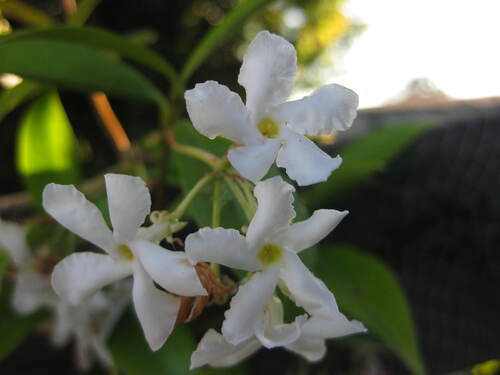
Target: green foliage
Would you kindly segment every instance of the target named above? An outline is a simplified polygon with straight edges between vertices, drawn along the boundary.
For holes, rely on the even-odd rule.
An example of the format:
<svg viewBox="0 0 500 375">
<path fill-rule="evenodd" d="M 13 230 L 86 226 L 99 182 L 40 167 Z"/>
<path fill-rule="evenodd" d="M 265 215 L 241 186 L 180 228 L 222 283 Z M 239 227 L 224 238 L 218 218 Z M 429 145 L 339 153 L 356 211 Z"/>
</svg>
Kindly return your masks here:
<svg viewBox="0 0 500 375">
<path fill-rule="evenodd" d="M 0 72 L 13 73 L 25 78 L 48 84 L 56 85 L 61 88 L 65 88 L 85 92 L 103 91 L 107 94 L 138 99 L 150 100 L 161 105 L 166 101 L 161 93 L 143 76 L 135 70 L 128 66 L 107 56 L 100 51 L 83 45 L 66 42 L 36 38 L 21 38 L 4 41 L 0 43 Z"/>
<path fill-rule="evenodd" d="M 17 85 L 9 89 L 2 91 L 0 95 L 0 121 L 9 113 L 22 103 L 32 98 L 38 94 L 43 90 L 43 87 L 36 83 L 24 80 L 24 81 Z"/>
<path fill-rule="evenodd" d="M 363 322 L 370 332 L 376 335 L 392 350 L 398 355 L 413 373 L 420 375 L 425 374 L 425 371 L 418 345 L 417 337 L 409 305 L 396 277 L 388 267 L 371 255 L 347 246 L 337 246 L 321 248 L 319 265 L 317 274 L 335 294 L 341 310 L 351 317 Z"/>
<path fill-rule="evenodd" d="M 224 18 L 218 25 L 211 29 L 199 43 L 188 59 L 182 71 L 181 76 L 184 81 L 187 81 L 193 73 L 206 59 L 213 52 L 223 43 L 233 35 L 235 31 L 241 28 L 246 20 L 262 7 L 270 3 L 273 0 L 248 0 L 243 2 L 229 13 Z"/>
<path fill-rule="evenodd" d="M 51 27 L 40 29 L 31 29 L 18 31 L 0 39 L 0 43 L 17 40 L 32 39 L 40 39 L 74 43 L 83 45 L 89 47 L 101 49 L 109 53 L 113 53 L 128 59 L 158 72 L 174 82 L 177 80 L 177 75 L 173 67 L 164 59 L 154 51 L 119 35 L 96 27 Z"/>
<path fill-rule="evenodd" d="M 185 325 L 180 325 L 176 327 L 166 343 L 161 349 L 156 352 L 152 352 L 147 345 L 142 332 L 135 318 L 130 313 L 126 315 L 115 330 L 110 343 L 110 347 L 118 369 L 126 375 L 158 374 L 179 375 L 191 374 L 196 375 L 222 375 L 226 374 L 243 375 L 248 373 L 242 365 L 228 370 L 218 370 L 205 368 L 189 371 L 190 355 L 196 349 L 196 341 L 189 328 Z"/>
<path fill-rule="evenodd" d="M 44 12 L 21 1 L 9 0 L 0 0 L 0 13 L 2 13 L 6 16 L 13 19 L 17 20 L 27 25 L 36 26 L 47 26 L 52 24 L 53 20 Z"/>
<path fill-rule="evenodd" d="M 321 207 L 327 204 L 330 204 L 350 191 L 358 184 L 372 174 L 384 168 L 401 150 L 425 131 L 429 129 L 429 125 L 418 123 L 410 123 L 387 127 L 373 131 L 365 136 L 354 141 L 342 148 L 339 152 L 343 160 L 341 167 L 333 173 L 331 177 L 324 183 L 314 185 L 305 192 L 306 201 L 314 208 Z"/>
<path fill-rule="evenodd" d="M 11 291 L 7 288 L 3 288 L 0 294 L 0 330 L 1 334 L 0 347 L 0 361 L 3 360 L 23 342 L 28 335 L 36 326 L 39 323 L 46 318 L 46 314 L 42 312 L 38 312 L 28 316 L 20 316 L 11 310 Z"/>
<path fill-rule="evenodd" d="M 94 10 L 99 4 L 102 0 L 83 0 L 78 2 L 78 7 L 76 11 L 68 20 L 68 25 L 81 26 L 86 23 L 87 20 L 90 16 Z"/>
<path fill-rule="evenodd" d="M 56 91 L 52 91 L 44 95 L 35 101 L 26 112 L 21 121 L 17 141 L 16 160 L 17 168 L 24 180 L 35 202 L 40 206 L 41 200 L 41 193 L 45 185 L 50 182 L 73 184 L 77 182 L 80 174 L 78 159 L 76 154 L 77 144 L 71 125 Z"/>
</svg>

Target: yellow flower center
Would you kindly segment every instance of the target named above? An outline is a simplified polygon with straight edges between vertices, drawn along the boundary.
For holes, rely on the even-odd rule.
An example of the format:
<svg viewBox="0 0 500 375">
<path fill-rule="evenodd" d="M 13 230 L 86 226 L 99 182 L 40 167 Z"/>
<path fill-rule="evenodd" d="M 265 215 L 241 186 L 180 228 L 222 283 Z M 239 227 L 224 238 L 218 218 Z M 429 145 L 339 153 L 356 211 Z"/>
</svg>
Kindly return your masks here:
<svg viewBox="0 0 500 375">
<path fill-rule="evenodd" d="M 123 245 L 118 245 L 117 248 L 118 252 L 124 259 L 129 260 L 129 261 L 134 259 L 134 255 L 130 248 L 128 246 L 121 244 Z"/>
<path fill-rule="evenodd" d="M 280 130 L 279 124 L 275 122 L 275 121 L 268 117 L 264 117 L 258 124 L 258 128 L 260 132 L 264 137 L 271 138 L 275 138 L 279 136 Z"/>
<path fill-rule="evenodd" d="M 283 253 L 283 249 L 279 246 L 272 244 L 266 244 L 261 248 L 257 254 L 257 257 L 260 262 L 264 265 L 270 265 L 274 263 L 276 263 L 281 260 Z"/>
</svg>

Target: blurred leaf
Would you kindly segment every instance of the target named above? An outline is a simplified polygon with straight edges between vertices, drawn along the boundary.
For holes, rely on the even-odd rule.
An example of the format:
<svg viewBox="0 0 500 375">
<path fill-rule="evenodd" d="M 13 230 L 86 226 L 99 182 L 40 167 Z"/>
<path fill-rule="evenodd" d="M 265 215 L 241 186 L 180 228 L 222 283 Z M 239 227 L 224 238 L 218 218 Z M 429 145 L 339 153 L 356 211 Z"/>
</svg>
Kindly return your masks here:
<svg viewBox="0 0 500 375">
<path fill-rule="evenodd" d="M 184 375 L 188 374 L 199 375 L 219 375 L 227 374 L 242 375 L 248 372 L 241 366 L 234 367 L 230 369 L 214 370 L 216 369 L 203 368 L 191 371 L 189 370 L 191 353 L 195 350 L 197 344 L 194 337 L 189 329 L 186 325 L 181 325 L 177 326 L 163 347 L 158 352 L 152 352 L 146 343 L 138 322 L 131 314 L 126 314 L 116 329 L 111 339 L 110 346 L 113 355 L 118 368 L 127 375 L 159 374 L 178 375 Z"/>
<path fill-rule="evenodd" d="M 50 182 L 66 184 L 76 184 L 79 176 L 79 165 L 76 153 L 77 145 L 70 123 L 56 91 L 51 91 L 35 101 L 26 112 L 21 121 L 17 138 L 16 161 L 18 171 L 22 176 L 36 204 L 41 204 L 41 193 L 45 185 Z"/>
<path fill-rule="evenodd" d="M 323 247 L 320 252 L 320 260 L 317 274 L 334 293 L 341 309 L 349 316 L 363 322 L 370 332 L 378 336 L 390 349 L 394 351 L 415 374 L 422 375 L 425 371 L 418 345 L 417 337 L 411 312 L 405 295 L 392 271 L 383 263 L 371 255 L 347 246 Z"/>
<path fill-rule="evenodd" d="M 179 142 L 204 149 L 220 157 L 225 154 L 230 144 L 229 140 L 219 137 L 214 140 L 210 140 L 197 132 L 189 122 L 181 122 L 176 125 L 176 138 Z M 202 162 L 189 156 L 173 152 L 172 159 L 176 169 L 183 195 L 189 192 L 199 179 L 212 170 Z M 211 225 L 212 196 L 213 188 L 211 183 L 195 198 L 191 204 L 188 212 L 200 227 Z M 243 214 L 234 198 L 228 189 L 225 186 L 222 193 L 223 197 L 223 204 L 221 214 L 221 225 L 226 227 L 239 228 L 246 223 Z"/>
<path fill-rule="evenodd" d="M 0 294 L 0 330 L 1 334 L 0 347 L 0 361 L 2 361 L 23 342 L 27 336 L 46 316 L 45 312 L 40 312 L 27 316 L 19 316 L 11 310 L 11 294 L 8 288 L 3 288 Z"/>
<path fill-rule="evenodd" d="M 235 35 L 235 31 L 239 29 L 245 24 L 245 20 L 255 13 L 262 7 L 269 3 L 273 0 L 248 0 L 243 2 L 226 15 L 219 24 L 210 30 L 198 44 L 188 59 L 182 71 L 181 76 L 184 81 L 187 81 L 191 76 L 210 54 L 214 52 L 218 47 L 228 39 Z"/>
<path fill-rule="evenodd" d="M 304 196 L 311 207 L 321 207 L 332 202 L 354 188 L 357 184 L 361 182 L 373 173 L 382 169 L 405 147 L 431 126 L 425 124 L 409 123 L 384 128 L 373 131 L 366 135 L 348 144 L 338 152 L 343 159 L 343 164 L 332 175 L 326 182 L 314 185 L 305 192 Z"/>
<path fill-rule="evenodd" d="M 166 100 L 160 92 L 143 76 L 135 70 L 125 64 L 110 58 L 99 51 L 80 44 L 76 44 L 60 41 L 33 38 L 29 39 L 9 40 L 0 43 L 0 72 L 16 73 L 24 78 L 32 79 L 44 83 L 57 85 L 62 88 L 67 88 L 85 92 L 101 91 L 113 95 L 150 100 L 158 104 L 163 104 Z"/>
<path fill-rule="evenodd" d="M 92 47 L 102 48 L 107 51 L 111 51 L 117 54 L 158 72 L 174 82 L 178 79 L 174 68 L 162 57 L 152 50 L 119 35 L 96 27 L 50 27 L 50 28 L 23 30 L 14 32 L 0 39 L 0 43 L 16 40 L 30 39 L 34 38 L 41 39 L 48 39 L 83 44 Z"/>
<path fill-rule="evenodd" d="M 4 274 L 7 269 L 7 268 L 9 261 L 9 257 L 7 253 L 0 248 L 0 290 L 1 292 L 2 283 Z"/>
<path fill-rule="evenodd" d="M 87 20 L 90 16 L 94 10 L 99 4 L 102 0 L 83 0 L 78 3 L 78 7 L 75 13 L 71 15 L 71 16 L 68 20 L 68 25 L 80 26 L 86 23 Z"/>
<path fill-rule="evenodd" d="M 36 83 L 24 80 L 19 84 L 9 89 L 2 91 L 0 95 L 0 121 L 9 113 L 22 103 L 32 98 L 38 94 L 43 90 L 42 86 Z"/>
<path fill-rule="evenodd" d="M 7 17 L 28 25 L 35 26 L 47 26 L 53 23 L 53 20 L 46 14 L 42 11 L 24 2 L 17 0 L 5 0 L 0 2 L 0 11 Z"/>
</svg>

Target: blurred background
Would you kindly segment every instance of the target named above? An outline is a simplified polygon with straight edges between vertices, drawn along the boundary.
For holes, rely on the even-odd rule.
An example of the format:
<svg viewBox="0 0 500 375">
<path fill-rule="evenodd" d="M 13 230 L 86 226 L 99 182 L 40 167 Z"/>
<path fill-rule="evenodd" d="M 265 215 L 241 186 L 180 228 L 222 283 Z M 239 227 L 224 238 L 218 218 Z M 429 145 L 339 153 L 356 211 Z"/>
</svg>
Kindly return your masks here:
<svg viewBox="0 0 500 375">
<path fill-rule="evenodd" d="M 188 88 L 209 79 L 216 80 L 244 96 L 244 91 L 237 83 L 237 76 L 247 45 L 259 30 L 266 29 L 284 36 L 296 46 L 300 67 L 293 98 L 300 98 L 321 85 L 336 82 L 352 89 L 361 97 L 358 117 L 350 130 L 317 139 L 329 153 L 342 155 L 345 163 L 326 183 L 300 190 L 303 199 L 310 210 L 321 208 L 349 209 L 350 215 L 326 241 L 334 247 L 341 243 L 368 253 L 389 267 L 401 285 L 413 318 L 419 351 L 429 374 L 499 374 L 500 365 L 485 361 L 500 359 L 499 321 L 500 311 L 500 121 L 500 22 L 500 3 L 495 1 L 409 0 L 292 0 L 288 1 L 263 1 L 204 62 L 202 69 L 196 70 L 187 83 Z M 155 50 L 179 70 L 203 36 L 248 2 L 233 0 L 160 0 L 124 1 L 102 0 L 97 4 L 85 25 L 101 27 Z M 330 341 L 328 358 L 312 367 L 283 350 L 261 351 L 245 364 L 247 373 L 306 374 L 409 374 L 408 364 L 397 351 L 375 335 Z M 77 141 L 81 180 L 86 182 L 120 160 L 120 154 L 87 95 L 61 90 L 60 97 Z M 22 219 L 33 212 L 33 205 L 24 188 L 29 184 L 19 156 L 22 139 L 20 125 L 28 105 L 24 103 L 0 118 L 0 146 L 1 158 L 0 213 L 3 219 Z M 0 364 L 0 374 L 74 373 L 71 347 L 55 350 L 36 330 Z M 64 22 L 72 2 L 50 0 L 0 0 L 0 33 Z M 144 144 L 153 143 L 157 124 L 155 111 L 149 103 L 110 96 L 110 104 L 137 153 Z M 151 71 L 132 64 L 165 93 L 172 89 L 167 82 Z M 18 83 L 18 77 L 4 73 L 0 78 L 4 92 Z M 202 335 L 207 323 L 195 322 L 191 327 L 196 338 Z M 209 312 L 215 319 L 223 310 L 216 307 Z M 175 195 L 180 189 L 173 184 L 168 191 Z M 182 374 L 184 370 L 175 369 L 165 373 Z M 381 283 L 379 293 L 385 293 Z"/>
</svg>

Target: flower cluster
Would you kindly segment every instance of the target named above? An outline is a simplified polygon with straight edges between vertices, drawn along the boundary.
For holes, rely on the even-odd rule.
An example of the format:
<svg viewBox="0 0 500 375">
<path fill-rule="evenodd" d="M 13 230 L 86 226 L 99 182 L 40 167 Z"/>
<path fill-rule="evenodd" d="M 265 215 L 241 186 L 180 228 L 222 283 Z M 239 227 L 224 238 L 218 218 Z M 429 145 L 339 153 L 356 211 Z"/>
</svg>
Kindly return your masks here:
<svg viewBox="0 0 500 375">
<path fill-rule="evenodd" d="M 105 174 L 110 227 L 97 207 L 72 185 L 47 184 L 43 192 L 43 207 L 57 222 L 105 252 L 76 252 L 63 259 L 54 267 L 51 277 L 52 288 L 62 301 L 55 298 L 46 281 L 33 283 L 51 297 L 39 299 L 42 291 L 24 291 L 34 296 L 21 301 L 14 296 L 14 304 L 21 311 L 30 311 L 46 302 L 69 317 L 60 319 L 78 337 L 90 337 L 88 341 L 80 340 L 77 345 L 82 353 L 92 350 L 105 365 L 112 361 L 103 344 L 116 318 L 117 304 L 114 291 L 100 289 L 132 276 L 132 302 L 146 340 L 153 351 L 162 347 L 176 325 L 191 320 L 199 314 L 216 291 L 227 295 L 235 289 L 220 283 L 217 264 L 247 272 L 230 302 L 220 333 L 213 329 L 208 330 L 191 356 L 191 368 L 207 365 L 229 367 L 261 348 L 283 347 L 313 362 L 321 359 L 326 351 L 325 340 L 366 331 L 362 323 L 348 319 L 340 312 L 333 294 L 303 263 L 298 254 L 323 240 L 349 212 L 330 209 L 318 209 L 306 220 L 295 222 L 294 196 L 295 188 L 278 176 L 262 180 L 273 163 L 286 169 L 286 174 L 300 185 L 308 185 L 326 180 L 341 163 L 341 158 L 328 156 L 306 136 L 325 134 L 349 128 L 356 115 L 358 99 L 355 93 L 339 85 L 325 85 L 301 100 L 285 102 L 290 94 L 296 72 L 296 51 L 284 38 L 262 31 L 251 41 L 237 81 L 246 88 L 246 106 L 239 96 L 217 82 L 209 81 L 185 92 L 188 113 L 195 128 L 209 138 L 223 136 L 235 142 L 226 157 L 240 175 L 256 184 L 252 193 L 258 204 L 244 235 L 235 229 L 204 227 L 186 237 L 184 251 L 169 250 L 160 244 L 174 242 L 174 233 L 185 227 L 177 215 L 151 213 L 151 194 L 142 178 L 117 174 Z M 22 293 L 25 278 L 39 277 L 26 267 L 28 254 L 17 228 L 0 231 L 0 238 L 10 243 L 12 260 L 18 266 L 16 294 Z M 97 334 L 91 335 L 82 328 L 90 325 L 95 311 L 111 311 Z M 284 322 L 283 294 L 304 311 L 291 322 Z M 235 175 L 226 164 L 221 164 L 218 174 Z M 192 309 L 186 313 L 186 301 L 190 301 Z M 149 214 L 150 226 L 143 226 Z"/>
</svg>

